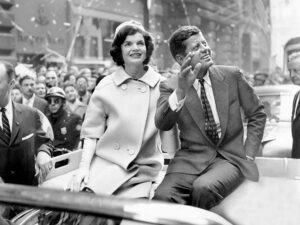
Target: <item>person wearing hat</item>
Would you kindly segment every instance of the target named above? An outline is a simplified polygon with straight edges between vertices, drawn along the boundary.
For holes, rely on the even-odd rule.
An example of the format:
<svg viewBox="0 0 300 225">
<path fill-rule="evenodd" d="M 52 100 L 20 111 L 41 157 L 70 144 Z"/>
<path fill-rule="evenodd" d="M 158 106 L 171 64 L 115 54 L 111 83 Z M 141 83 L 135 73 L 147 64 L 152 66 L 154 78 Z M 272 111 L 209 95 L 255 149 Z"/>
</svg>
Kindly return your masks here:
<svg viewBox="0 0 300 225">
<path fill-rule="evenodd" d="M 153 41 L 150 35 L 138 21 L 127 21 L 117 27 L 115 33 L 110 54 L 118 67 L 116 71 L 110 75 L 103 78 L 96 87 L 91 97 L 81 131 L 81 138 L 83 138 L 83 149 L 80 167 L 69 184 L 71 191 L 90 190 L 97 194 L 114 195 L 131 198 L 150 198 L 153 190 L 154 184 L 163 165 L 163 156 L 158 144 L 158 130 L 155 126 L 154 119 L 156 104 L 159 94 L 159 84 L 164 78 L 159 74 L 148 64 L 154 48 Z"/>
<path fill-rule="evenodd" d="M 76 114 L 70 112 L 65 109 L 65 92 L 59 87 L 51 87 L 48 91 L 45 97 L 48 103 L 49 112 L 47 116 L 52 126 L 54 134 L 54 146 L 56 149 L 60 149 L 64 148 L 68 150 L 75 150 L 78 146 L 79 140 L 82 121 L 80 116 Z"/>
</svg>

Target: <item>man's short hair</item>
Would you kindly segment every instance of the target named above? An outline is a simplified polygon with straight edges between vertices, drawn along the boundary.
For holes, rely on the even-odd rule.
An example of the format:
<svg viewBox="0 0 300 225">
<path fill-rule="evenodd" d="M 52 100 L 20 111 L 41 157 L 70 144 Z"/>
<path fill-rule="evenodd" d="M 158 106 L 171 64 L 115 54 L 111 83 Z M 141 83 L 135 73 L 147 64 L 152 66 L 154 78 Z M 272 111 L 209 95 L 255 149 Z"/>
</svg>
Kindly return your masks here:
<svg viewBox="0 0 300 225">
<path fill-rule="evenodd" d="M 76 82 L 80 79 L 82 78 L 86 80 L 87 83 L 88 81 L 88 80 L 86 76 L 82 75 L 81 75 L 76 78 Z"/>
<path fill-rule="evenodd" d="M 75 84 L 71 82 L 67 81 L 66 81 L 63 86 L 63 90 L 65 91 L 67 87 L 72 87 L 77 90 Z"/>
<path fill-rule="evenodd" d="M 29 75 L 25 75 L 21 77 L 20 76 L 19 83 L 21 85 L 22 85 L 23 81 L 27 79 L 31 79 L 31 80 L 35 81 L 34 77 L 33 77 Z"/>
<path fill-rule="evenodd" d="M 188 39 L 192 36 L 200 33 L 201 34 L 202 34 L 201 30 L 198 27 L 194 26 L 182 26 L 173 32 L 169 39 L 169 45 L 171 53 L 174 59 L 175 59 L 176 55 L 181 55 L 185 56 L 186 54 L 186 47 L 184 43 L 183 42 Z"/>
<path fill-rule="evenodd" d="M 289 55 L 288 60 L 289 62 L 300 57 L 300 51 L 297 51 L 293 52 L 293 53 Z"/>
</svg>

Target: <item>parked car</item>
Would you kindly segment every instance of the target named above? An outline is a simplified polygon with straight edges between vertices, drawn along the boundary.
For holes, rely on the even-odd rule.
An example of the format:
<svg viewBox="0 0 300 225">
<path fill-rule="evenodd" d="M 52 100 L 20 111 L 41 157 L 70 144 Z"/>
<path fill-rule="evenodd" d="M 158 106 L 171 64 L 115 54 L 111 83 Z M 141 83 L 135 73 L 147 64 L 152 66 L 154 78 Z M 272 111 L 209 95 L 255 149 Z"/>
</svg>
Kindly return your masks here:
<svg viewBox="0 0 300 225">
<path fill-rule="evenodd" d="M 291 119 L 293 99 L 296 92 L 300 90 L 300 87 L 290 84 L 292 85 L 270 85 L 254 87 L 256 93 L 264 104 L 267 115 L 267 120 L 263 138 L 261 151 L 259 152 L 258 156 L 269 157 L 285 157 L 290 158 L 291 156 L 292 143 L 291 128 Z"/>
</svg>

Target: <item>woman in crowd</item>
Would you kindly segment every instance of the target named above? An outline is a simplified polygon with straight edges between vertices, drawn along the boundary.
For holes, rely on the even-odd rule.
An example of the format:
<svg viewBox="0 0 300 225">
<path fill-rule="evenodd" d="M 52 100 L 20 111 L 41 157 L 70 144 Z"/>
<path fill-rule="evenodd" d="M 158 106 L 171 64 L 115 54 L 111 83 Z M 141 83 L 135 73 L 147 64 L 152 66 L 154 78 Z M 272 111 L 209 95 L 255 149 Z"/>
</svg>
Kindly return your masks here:
<svg viewBox="0 0 300 225">
<path fill-rule="evenodd" d="M 154 46 L 150 35 L 141 24 L 135 21 L 127 21 L 118 26 L 116 30 L 110 53 L 114 61 L 119 67 L 116 72 L 106 77 L 97 85 L 89 103 L 80 136 L 84 139 L 82 157 L 79 168 L 70 185 L 70 190 L 77 191 L 84 189 L 98 194 L 115 195 L 133 198 L 149 198 L 152 193 L 154 183 L 162 167 L 163 157 L 158 145 L 158 131 L 154 123 L 154 118 L 157 100 L 159 96 L 159 83 L 163 78 L 148 65 Z"/>
</svg>

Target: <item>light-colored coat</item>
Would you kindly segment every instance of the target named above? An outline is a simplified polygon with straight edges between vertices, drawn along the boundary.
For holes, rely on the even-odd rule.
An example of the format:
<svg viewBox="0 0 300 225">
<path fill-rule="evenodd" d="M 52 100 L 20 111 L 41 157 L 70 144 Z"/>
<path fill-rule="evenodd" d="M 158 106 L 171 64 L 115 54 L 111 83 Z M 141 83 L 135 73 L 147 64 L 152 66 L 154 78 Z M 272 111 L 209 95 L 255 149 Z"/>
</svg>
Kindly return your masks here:
<svg viewBox="0 0 300 225">
<path fill-rule="evenodd" d="M 114 194 L 129 197 L 149 197 L 153 185 L 163 164 L 163 158 L 159 146 L 158 130 L 155 126 L 154 121 L 157 100 L 159 96 L 159 84 L 163 77 L 157 73 L 150 67 L 143 77 L 138 80 L 134 80 L 120 67 L 116 72 L 111 75 L 104 78 L 97 86 L 90 100 L 81 132 L 81 138 L 87 138 L 98 139 L 96 147 L 96 151 L 91 163 L 90 172 L 90 177 L 88 186 L 98 194 Z"/>
</svg>

